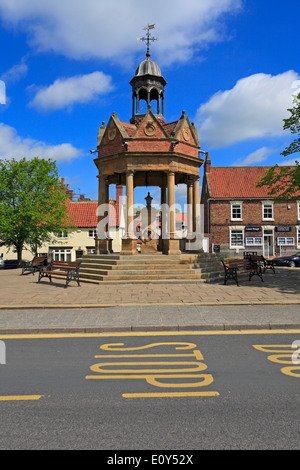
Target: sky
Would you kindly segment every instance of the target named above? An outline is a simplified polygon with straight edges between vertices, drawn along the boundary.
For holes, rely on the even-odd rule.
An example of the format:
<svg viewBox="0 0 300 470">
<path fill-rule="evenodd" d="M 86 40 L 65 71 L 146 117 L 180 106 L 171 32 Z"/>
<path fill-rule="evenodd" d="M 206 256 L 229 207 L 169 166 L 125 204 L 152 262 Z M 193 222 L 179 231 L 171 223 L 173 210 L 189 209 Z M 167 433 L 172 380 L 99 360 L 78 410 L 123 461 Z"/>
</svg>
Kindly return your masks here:
<svg viewBox="0 0 300 470">
<path fill-rule="evenodd" d="M 283 131 L 283 119 L 290 116 L 288 109 L 292 107 L 294 93 L 300 92 L 299 31 L 300 0 L 163 0 L 83 0 L 0 0 L 0 30 L 1 52 L 0 80 L 0 158 L 50 158 L 55 160 L 60 174 L 75 192 L 97 201 L 97 170 L 90 150 L 96 150 L 98 129 L 115 111 L 120 120 L 129 122 L 132 111 L 132 90 L 129 84 L 139 63 L 145 59 L 146 45 L 136 39 L 146 33 L 143 29 L 149 24 L 156 24 L 152 33 L 158 40 L 151 45 L 151 59 L 158 64 L 167 83 L 165 90 L 165 117 L 168 122 L 179 120 L 183 110 L 198 129 L 201 150 L 209 152 L 213 166 L 219 166 L 292 164 L 295 160 L 279 155 L 293 139 L 288 130 Z M 144 204 L 148 188 L 135 189 L 135 202 Z M 186 188 L 177 187 L 176 202 L 184 205 Z M 158 195 L 157 189 L 150 188 L 155 201 Z M 203 165 L 199 173 L 203 178 Z M 113 187 L 110 196 L 115 196 Z"/>
</svg>

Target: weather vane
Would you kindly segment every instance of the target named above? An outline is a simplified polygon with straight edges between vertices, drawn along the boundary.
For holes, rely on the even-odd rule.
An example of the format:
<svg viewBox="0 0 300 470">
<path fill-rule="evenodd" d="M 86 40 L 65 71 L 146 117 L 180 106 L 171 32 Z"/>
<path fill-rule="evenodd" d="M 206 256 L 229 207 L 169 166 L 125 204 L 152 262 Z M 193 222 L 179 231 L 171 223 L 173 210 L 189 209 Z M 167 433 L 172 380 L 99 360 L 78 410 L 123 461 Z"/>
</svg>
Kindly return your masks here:
<svg viewBox="0 0 300 470">
<path fill-rule="evenodd" d="M 155 38 L 151 36 L 150 30 L 155 29 L 155 24 L 151 25 L 147 24 L 149 25 L 143 29 L 146 31 L 147 31 L 146 36 L 147 37 L 138 37 L 137 40 L 140 40 L 146 43 L 147 45 L 147 51 L 146 56 L 149 57 L 150 57 L 150 43 L 158 40 L 158 38 Z"/>
</svg>

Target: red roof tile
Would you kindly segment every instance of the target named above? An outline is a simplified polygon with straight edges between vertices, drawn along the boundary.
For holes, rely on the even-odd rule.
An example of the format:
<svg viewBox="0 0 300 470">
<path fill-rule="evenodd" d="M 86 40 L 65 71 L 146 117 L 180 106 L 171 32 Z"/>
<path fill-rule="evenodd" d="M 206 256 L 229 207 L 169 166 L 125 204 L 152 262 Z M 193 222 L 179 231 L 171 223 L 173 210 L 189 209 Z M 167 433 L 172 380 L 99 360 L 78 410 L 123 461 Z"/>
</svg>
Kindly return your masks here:
<svg viewBox="0 0 300 470">
<path fill-rule="evenodd" d="M 136 130 L 137 127 L 133 124 L 122 121 L 120 121 L 126 132 L 129 137 L 131 137 Z"/>
<path fill-rule="evenodd" d="M 206 175 L 210 184 L 211 192 L 209 197 L 218 198 L 268 198 L 272 197 L 268 194 L 270 190 L 267 186 L 261 187 L 256 187 L 256 183 L 261 179 L 259 178 L 265 176 L 266 172 L 270 167 L 262 166 L 251 166 L 247 167 L 210 167 L 210 172 Z"/>
<path fill-rule="evenodd" d="M 67 203 L 67 206 L 69 215 L 74 222 L 76 226 L 81 227 L 85 227 L 94 228 L 97 226 L 98 220 L 96 212 L 97 212 L 98 203 L 93 201 L 94 202 L 73 202 Z"/>
<path fill-rule="evenodd" d="M 74 223 L 77 227 L 88 228 L 96 228 L 98 223 L 97 209 L 98 209 L 98 201 L 90 201 L 88 202 L 71 202 L 67 203 L 68 213 Z M 110 227 L 119 225 L 119 218 L 117 212 L 117 205 L 110 203 L 112 209 L 116 210 L 110 210 L 109 215 L 109 223 Z"/>
<path fill-rule="evenodd" d="M 170 135 L 172 131 L 174 131 L 178 123 L 178 121 L 173 121 L 175 122 L 168 123 L 163 125 L 164 130 Z"/>
</svg>

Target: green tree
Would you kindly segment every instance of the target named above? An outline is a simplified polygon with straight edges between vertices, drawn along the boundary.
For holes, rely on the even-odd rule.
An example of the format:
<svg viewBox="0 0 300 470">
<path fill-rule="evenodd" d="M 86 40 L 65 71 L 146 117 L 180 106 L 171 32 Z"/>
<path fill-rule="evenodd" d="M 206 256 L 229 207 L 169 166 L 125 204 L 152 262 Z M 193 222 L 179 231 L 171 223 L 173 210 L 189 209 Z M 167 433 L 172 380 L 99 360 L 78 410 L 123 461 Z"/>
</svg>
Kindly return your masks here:
<svg viewBox="0 0 300 470">
<path fill-rule="evenodd" d="M 56 164 L 52 159 L 47 160 L 36 158 L 29 160 L 0 160 L 0 246 L 6 246 L 12 248 L 17 254 L 20 267 L 22 259 L 22 251 L 26 244 L 35 255 L 37 250 L 43 243 L 52 241 L 54 232 L 72 229 L 74 225 L 68 216 L 66 203 L 67 195 L 59 178 Z"/>
<path fill-rule="evenodd" d="M 266 186 L 270 188 L 269 195 L 274 196 L 275 199 L 280 200 L 294 199 L 299 197 L 300 185 L 300 166 L 297 160 L 295 162 L 295 166 L 279 166 L 278 164 L 268 169 L 265 176 L 261 178 L 257 185 L 259 187 Z M 293 140 L 293 142 L 280 154 L 286 157 L 300 151 L 300 93 L 294 97 L 294 104 L 293 108 L 287 110 L 292 114 L 289 118 L 283 120 L 284 124 L 283 129 L 285 130 L 290 129 L 291 133 L 299 136 Z"/>
</svg>

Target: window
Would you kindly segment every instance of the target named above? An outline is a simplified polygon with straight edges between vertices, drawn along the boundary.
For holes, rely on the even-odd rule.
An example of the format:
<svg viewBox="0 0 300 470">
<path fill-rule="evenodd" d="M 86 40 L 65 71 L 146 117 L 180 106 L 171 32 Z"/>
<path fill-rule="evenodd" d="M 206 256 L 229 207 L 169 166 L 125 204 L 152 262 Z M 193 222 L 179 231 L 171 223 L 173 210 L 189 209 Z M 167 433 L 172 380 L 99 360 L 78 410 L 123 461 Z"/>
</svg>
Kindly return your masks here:
<svg viewBox="0 0 300 470">
<path fill-rule="evenodd" d="M 262 216 L 264 220 L 273 220 L 274 216 L 273 207 L 273 203 L 264 203 L 263 206 L 263 212 Z"/>
<path fill-rule="evenodd" d="M 300 228 L 297 228 L 297 246 L 299 249 L 300 245 Z"/>
<path fill-rule="evenodd" d="M 294 244 L 294 237 L 278 237 L 277 240 L 277 245 L 280 246 L 293 246 Z"/>
<path fill-rule="evenodd" d="M 55 233 L 55 236 L 58 238 L 68 238 L 68 232 L 64 231 L 59 232 Z"/>
<path fill-rule="evenodd" d="M 54 248 L 51 253 L 52 255 L 52 259 L 56 261 L 71 261 L 71 249 L 58 248 Z"/>
<path fill-rule="evenodd" d="M 96 229 L 92 229 L 88 231 L 88 237 L 91 238 L 97 238 L 97 231 Z"/>
<path fill-rule="evenodd" d="M 241 220 L 242 218 L 242 205 L 241 203 L 237 203 L 233 204 L 232 202 L 231 207 L 231 219 L 237 219 Z"/>
<path fill-rule="evenodd" d="M 233 247 L 243 247 L 244 243 L 244 235 L 243 230 L 231 230 L 230 233 L 230 246 Z"/>
<path fill-rule="evenodd" d="M 246 240 L 246 246 L 261 246 L 263 245 L 262 241 L 262 237 L 246 237 L 245 242 Z"/>
</svg>

